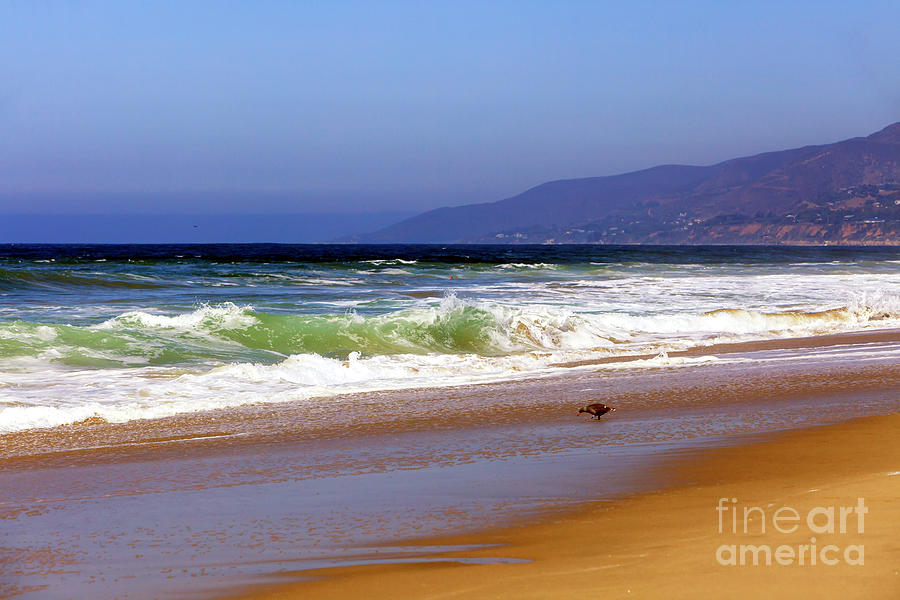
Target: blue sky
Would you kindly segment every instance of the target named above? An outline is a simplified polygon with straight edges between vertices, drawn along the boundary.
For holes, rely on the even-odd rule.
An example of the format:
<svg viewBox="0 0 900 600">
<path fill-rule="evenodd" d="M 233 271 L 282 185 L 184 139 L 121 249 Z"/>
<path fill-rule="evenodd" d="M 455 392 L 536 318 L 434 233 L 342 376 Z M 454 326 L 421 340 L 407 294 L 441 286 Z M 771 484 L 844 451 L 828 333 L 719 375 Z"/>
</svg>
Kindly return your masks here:
<svg viewBox="0 0 900 600">
<path fill-rule="evenodd" d="M 191 213 L 317 213 L 424 210 L 442 205 L 498 200 L 550 179 L 611 174 L 664 163 L 706 164 L 746 154 L 867 134 L 900 119 L 900 2 L 265 2 L 62 2 L 19 0 L 0 5 L 0 214 Z"/>
</svg>

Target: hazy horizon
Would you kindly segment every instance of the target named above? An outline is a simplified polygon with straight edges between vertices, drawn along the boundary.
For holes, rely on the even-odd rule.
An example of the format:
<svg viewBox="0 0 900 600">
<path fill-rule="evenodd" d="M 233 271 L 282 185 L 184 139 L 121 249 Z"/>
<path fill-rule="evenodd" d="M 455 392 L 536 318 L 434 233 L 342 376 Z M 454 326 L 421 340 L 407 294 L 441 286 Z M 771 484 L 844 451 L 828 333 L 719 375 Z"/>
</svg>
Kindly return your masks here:
<svg viewBox="0 0 900 600">
<path fill-rule="evenodd" d="M 810 3 L 727 6 L 702 1 L 684 5 L 583 3 L 462 3 L 451 6 L 265 3 L 138 4 L 87 2 L 78 4 L 24 3 L 0 7 L 0 67 L 5 82 L 0 91 L 0 215 L 347 214 L 417 213 L 439 207 L 500 200 L 550 180 L 609 175 L 670 163 L 707 165 L 740 156 L 866 135 L 900 119 L 900 46 L 891 29 L 900 16 L 896 3 Z"/>
</svg>

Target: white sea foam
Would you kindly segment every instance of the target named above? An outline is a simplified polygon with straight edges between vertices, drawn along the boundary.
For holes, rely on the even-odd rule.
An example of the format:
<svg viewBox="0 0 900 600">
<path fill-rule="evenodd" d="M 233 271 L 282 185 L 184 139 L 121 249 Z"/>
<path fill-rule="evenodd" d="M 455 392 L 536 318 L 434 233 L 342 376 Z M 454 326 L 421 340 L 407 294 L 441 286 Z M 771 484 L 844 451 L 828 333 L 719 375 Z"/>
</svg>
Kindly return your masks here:
<svg viewBox="0 0 900 600">
<path fill-rule="evenodd" d="M 95 326 L 96 329 L 113 329 L 125 327 L 136 327 L 187 330 L 198 330 L 201 325 L 213 325 L 221 329 L 234 329 L 251 326 L 258 321 L 249 312 L 252 308 L 248 306 L 241 306 L 228 302 L 220 305 L 212 306 L 207 304 L 191 312 L 173 316 L 137 311 L 127 312 Z"/>
<path fill-rule="evenodd" d="M 147 368 L 100 371 L 51 371 L 39 376 L 35 373 L 6 373 L 0 380 L 0 432 L 64 425 L 98 416 L 112 423 L 251 404 L 291 401 L 371 390 L 387 390 L 417 387 L 439 387 L 469 383 L 495 381 L 538 371 L 546 364 L 545 359 L 529 356 L 485 358 L 473 355 L 432 355 L 378 356 L 363 360 L 354 355 L 344 361 L 310 354 L 292 356 L 274 365 L 243 363 L 218 366 L 202 373 L 183 373 L 176 369 Z M 52 406 L 47 405 L 47 398 L 55 399 Z"/>
<path fill-rule="evenodd" d="M 501 269 L 525 269 L 548 270 L 553 270 L 558 269 L 558 265 L 547 263 L 502 263 L 504 264 L 499 264 L 494 268 Z"/>
<path fill-rule="evenodd" d="M 142 308 L 128 311 L 93 325 L 58 325 L 13 321 L 0 322 L 0 338 L 21 354 L 0 357 L 0 432 L 64 425 L 95 416 L 116 422 L 257 403 L 303 401 L 359 391 L 448 386 L 560 373 L 556 363 L 625 354 L 652 354 L 721 342 L 798 336 L 900 326 L 900 273 L 768 273 L 736 274 L 711 266 L 621 271 L 610 277 L 567 279 L 554 272 L 549 280 L 531 280 L 534 274 L 509 274 L 525 266 L 510 263 L 502 279 L 460 284 L 458 293 L 437 299 L 372 296 L 386 307 L 381 314 L 283 315 L 232 303 L 202 305 L 179 313 Z M 301 350 L 245 346 L 251 333 L 264 342 L 301 343 L 331 334 L 341 341 L 334 350 L 363 350 L 346 360 Z M 710 362 L 712 357 L 673 357 L 662 354 L 653 358 L 605 365 L 601 369 L 676 368 Z M 269 275 L 289 286 L 357 286 L 362 278 L 331 273 L 323 277 Z M 335 311 L 369 302 L 365 296 L 332 295 L 312 299 L 311 304 L 333 306 Z M 185 364 L 152 364 L 175 345 L 192 359 Z M 44 314 L 69 316 L 85 309 L 85 319 L 106 308 L 47 307 Z M 279 319 L 318 318 L 308 331 L 292 320 L 282 324 L 289 333 L 279 334 Z M 872 360 L 891 360 L 893 349 L 871 349 Z M 119 364 L 114 368 L 84 368 L 85 360 Z M 390 347 L 384 351 L 367 351 L 366 345 Z M 478 349 L 455 347 L 462 340 Z M 526 267 L 552 269 L 552 265 Z"/>
<path fill-rule="evenodd" d="M 163 417 L 192 412 L 233 407 L 250 404 L 296 401 L 329 402 L 328 398 L 341 394 L 380 390 L 437 387 L 503 381 L 524 377 L 549 376 L 567 369 L 553 364 L 564 355 L 534 352 L 506 356 L 488 357 L 473 355 L 406 355 L 362 357 L 353 352 L 346 361 L 312 354 L 293 355 L 275 364 L 239 363 L 222 365 L 204 370 L 167 367 L 146 367 L 138 369 L 85 370 L 71 371 L 61 369 L 38 372 L 4 373 L 0 379 L 0 432 L 11 432 L 34 428 L 60 426 L 95 417 L 114 422 Z M 653 358 L 579 367 L 603 370 L 641 369 L 666 369 L 750 360 L 781 361 L 824 359 L 837 354 L 848 354 L 868 360 L 898 360 L 897 346 L 873 344 L 849 348 L 812 349 L 803 355 L 731 356 L 674 357 L 663 351 Z M 588 358 L 597 354 L 569 353 L 568 358 Z M 47 398 L 54 399 L 53 405 L 47 405 Z"/>
<path fill-rule="evenodd" d="M 419 262 L 416 260 L 410 260 L 399 258 L 392 259 L 378 259 L 364 260 L 360 262 L 376 265 L 392 265 L 396 264 L 413 265 L 417 264 Z"/>
<path fill-rule="evenodd" d="M 363 359 L 355 355 L 343 361 L 312 354 L 291 356 L 276 364 L 240 363 L 220 366 L 201 373 L 187 373 L 171 368 L 152 368 L 100 371 L 51 371 L 38 378 L 35 373 L 5 374 L 0 381 L 0 433 L 64 425 L 96 417 L 112 422 L 164 417 L 191 412 L 227 408 L 250 404 L 317 400 L 325 402 L 335 395 L 369 391 L 437 387 L 504 381 L 518 378 L 548 376 L 565 369 L 550 364 L 551 358 L 539 353 L 500 357 L 482 357 L 474 355 L 424 355 L 379 356 Z M 665 359 L 658 358 L 604 366 L 608 369 L 670 367 L 709 362 L 713 357 Z M 46 398 L 55 398 L 54 405 L 47 405 Z"/>
</svg>

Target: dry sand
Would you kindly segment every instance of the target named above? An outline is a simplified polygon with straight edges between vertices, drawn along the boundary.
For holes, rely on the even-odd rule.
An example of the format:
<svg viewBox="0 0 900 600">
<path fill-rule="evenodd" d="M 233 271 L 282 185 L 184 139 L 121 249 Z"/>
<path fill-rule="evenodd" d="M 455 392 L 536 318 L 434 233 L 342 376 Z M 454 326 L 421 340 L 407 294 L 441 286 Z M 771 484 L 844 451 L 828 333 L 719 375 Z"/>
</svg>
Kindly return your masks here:
<svg viewBox="0 0 900 600">
<path fill-rule="evenodd" d="M 606 504 L 591 504 L 569 515 L 549 517 L 544 521 L 466 536 L 420 542 L 424 544 L 498 544 L 478 551 L 447 553 L 448 562 L 332 568 L 301 573 L 318 579 L 244 591 L 239 597 L 259 599 L 302 598 L 679 598 L 899 598 L 900 590 L 900 414 L 787 433 L 761 443 L 711 451 L 700 456 L 687 457 L 674 467 L 679 484 L 675 487 Z M 815 534 L 818 553 L 829 543 L 843 550 L 852 545 L 864 545 L 864 565 L 848 565 L 840 551 L 838 565 L 819 564 L 755 566 L 721 566 L 716 559 L 717 548 L 724 544 L 788 545 L 799 551 L 799 545 L 810 544 L 811 531 L 803 521 L 795 533 L 778 533 L 770 520 L 777 508 L 792 507 L 803 517 L 814 507 L 855 506 L 862 497 L 869 512 L 864 515 L 864 532 L 859 534 L 857 514 L 847 515 L 847 533 Z M 723 521 L 724 533 L 720 533 L 716 505 L 720 498 L 737 498 L 739 507 L 755 505 L 767 510 L 767 534 L 758 534 L 759 520 L 750 521 L 751 533 L 744 535 L 740 521 L 735 535 L 727 516 Z M 453 557 L 501 557 L 528 559 L 520 564 L 463 564 L 452 562 Z M 823 526 L 826 517 L 819 515 L 814 522 Z M 829 549 L 826 559 L 836 555 Z"/>
</svg>

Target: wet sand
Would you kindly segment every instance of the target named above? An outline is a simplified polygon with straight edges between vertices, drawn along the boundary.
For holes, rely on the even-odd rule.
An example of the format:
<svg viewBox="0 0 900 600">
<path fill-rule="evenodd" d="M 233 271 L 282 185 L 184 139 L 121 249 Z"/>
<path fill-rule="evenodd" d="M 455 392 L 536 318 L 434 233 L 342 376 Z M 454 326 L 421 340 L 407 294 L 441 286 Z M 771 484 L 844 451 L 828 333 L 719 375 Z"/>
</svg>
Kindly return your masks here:
<svg viewBox="0 0 900 600">
<path fill-rule="evenodd" d="M 647 369 L 588 364 L 557 376 L 494 384 L 341 397 L 314 404 L 262 405 L 125 424 L 86 422 L 70 427 L 0 436 L 0 547 L 0 590 L 30 598 L 221 597 L 250 586 L 309 577 L 311 568 L 370 563 L 391 563 L 337 571 L 342 576 L 279 591 L 285 594 L 339 594 L 376 573 L 392 582 L 393 597 L 427 596 L 462 589 L 455 573 L 532 570 L 549 583 L 541 597 L 571 589 L 551 576 L 550 564 L 583 574 L 591 585 L 642 543 L 655 548 L 641 528 L 651 517 L 667 536 L 680 535 L 667 515 L 667 495 L 634 495 L 697 481 L 681 493 L 698 505 L 685 504 L 675 521 L 686 526 L 715 507 L 700 505 L 744 465 L 789 468 L 778 452 L 691 473 L 675 466 L 724 446 L 743 445 L 792 430 L 900 411 L 900 336 L 896 331 L 867 334 L 723 350 L 715 360 L 683 364 L 678 357 Z M 770 493 L 775 503 L 817 472 L 800 464 L 740 493 Z M 615 417 L 599 422 L 576 418 L 575 408 L 592 400 L 617 405 Z M 510 564 L 446 565 L 441 557 L 460 546 L 503 545 L 458 555 L 469 562 L 514 562 Z M 634 502 L 652 502 L 631 518 L 590 521 Z M 889 446 L 870 444 L 870 461 L 896 458 Z M 896 435 L 895 419 L 873 434 L 879 441 Z M 682 560 L 710 560 L 714 557 L 691 546 Z M 663 557 L 632 565 L 667 572 Z M 852 443 L 836 437 L 819 445 L 828 452 Z M 732 485 L 742 485 L 767 472 L 745 471 Z M 571 566 L 577 555 L 606 563 Z M 618 531 L 615 537 L 591 546 L 605 531 Z M 614 553 L 601 551 L 609 544 L 626 544 Z M 827 427 L 798 435 L 845 430 Z M 436 578 L 417 588 L 421 574 Z M 583 529 L 590 538 L 570 537 Z M 551 533 L 567 522 L 570 530 Z"/>
<path fill-rule="evenodd" d="M 307 571 L 301 574 L 318 578 L 301 583 L 256 588 L 236 596 L 245 599 L 320 598 L 685 598 L 708 597 L 747 598 L 897 598 L 900 588 L 900 414 L 860 419 L 849 423 L 784 434 L 763 443 L 720 449 L 686 459 L 676 466 L 678 484 L 668 489 L 609 503 L 587 505 L 574 512 L 535 523 L 464 536 L 420 542 L 429 545 L 480 545 L 489 547 L 473 551 L 432 554 L 440 562 L 360 566 Z M 724 565 L 716 560 L 720 545 L 792 546 L 797 553 L 791 564 L 765 564 L 764 553 L 756 566 L 748 554 L 744 565 Z M 834 534 L 811 531 L 804 518 L 816 507 L 857 507 L 862 497 L 866 508 L 861 528 L 856 513 L 849 513 L 844 534 L 836 517 Z M 758 512 L 752 512 L 747 534 L 740 520 L 735 530 L 727 515 L 720 530 L 716 507 L 722 499 L 737 498 L 739 507 L 762 507 L 769 526 L 763 535 Z M 771 516 L 781 507 L 796 510 L 802 521 L 795 533 L 781 533 L 772 526 Z M 500 556 L 523 561 L 506 564 L 468 564 L 456 561 Z M 808 549 L 802 566 L 799 561 L 799 549 L 814 539 L 818 563 L 812 566 Z M 827 527 L 828 517 L 819 515 L 812 522 L 818 527 Z M 790 531 L 790 521 L 781 523 L 782 530 Z M 726 550 L 720 556 L 728 563 Z"/>
</svg>

